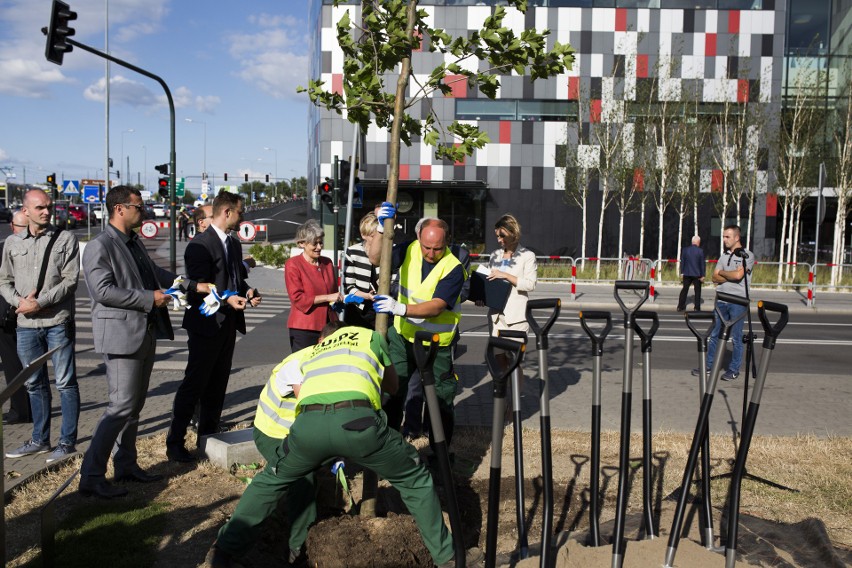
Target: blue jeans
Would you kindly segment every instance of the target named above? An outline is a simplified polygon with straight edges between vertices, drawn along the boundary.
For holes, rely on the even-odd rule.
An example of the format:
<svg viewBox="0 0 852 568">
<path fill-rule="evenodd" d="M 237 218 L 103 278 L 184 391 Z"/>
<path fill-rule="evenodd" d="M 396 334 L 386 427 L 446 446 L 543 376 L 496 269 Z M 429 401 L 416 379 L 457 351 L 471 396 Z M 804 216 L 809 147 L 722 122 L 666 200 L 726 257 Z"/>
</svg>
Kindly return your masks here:
<svg viewBox="0 0 852 568">
<path fill-rule="evenodd" d="M 742 318 L 734 324 L 731 329 L 730 338 L 732 345 L 732 357 L 728 370 L 735 373 L 739 373 L 743 357 L 744 345 L 742 340 L 745 318 Z M 717 345 L 721 331 L 721 322 L 717 314 L 708 344 L 707 363 L 708 370 L 712 367 Z M 722 302 L 718 302 L 718 308 L 726 321 L 731 321 L 747 311 L 747 307 L 736 304 Z"/>
<path fill-rule="evenodd" d="M 31 328 L 17 327 L 17 350 L 21 363 L 25 366 L 54 347 L 60 347 L 51 357 L 53 365 L 57 389 L 60 396 L 62 423 L 59 442 L 63 444 L 76 445 L 78 420 L 80 409 L 80 399 L 76 371 L 74 348 L 74 341 L 67 337 L 64 324 L 44 328 Z M 25 382 L 32 410 L 33 424 L 32 441 L 41 444 L 50 444 L 51 392 L 46 364 Z"/>
</svg>

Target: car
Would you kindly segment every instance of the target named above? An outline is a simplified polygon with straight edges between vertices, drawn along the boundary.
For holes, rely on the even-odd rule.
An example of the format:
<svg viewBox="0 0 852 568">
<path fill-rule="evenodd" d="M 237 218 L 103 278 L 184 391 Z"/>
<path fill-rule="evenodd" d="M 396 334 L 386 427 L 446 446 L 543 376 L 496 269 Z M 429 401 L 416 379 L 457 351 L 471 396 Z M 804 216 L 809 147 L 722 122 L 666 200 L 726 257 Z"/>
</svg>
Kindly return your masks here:
<svg viewBox="0 0 852 568">
<path fill-rule="evenodd" d="M 156 215 L 154 210 L 151 204 L 144 204 L 144 208 L 143 215 L 144 219 L 155 219 Z"/>
<path fill-rule="evenodd" d="M 77 224 L 77 220 L 69 211 L 70 204 L 66 202 L 54 202 L 54 219 L 53 223 L 58 227 L 68 228 L 71 229 L 76 228 Z"/>
<path fill-rule="evenodd" d="M 84 205 L 75 204 L 68 207 L 69 213 L 75 220 L 78 225 L 86 225 L 89 218 L 94 222 L 94 217 L 88 215 L 87 207 Z"/>
<path fill-rule="evenodd" d="M 0 221 L 5 222 L 11 222 L 13 214 L 12 210 L 6 207 L 6 205 L 0 202 Z"/>
<path fill-rule="evenodd" d="M 167 211 L 166 207 L 164 203 L 152 203 L 151 206 L 156 216 L 161 218 L 167 216 Z"/>
<path fill-rule="evenodd" d="M 103 214 L 103 208 L 101 204 L 93 204 L 91 208 L 92 212 L 93 216 L 94 214 L 95 219 L 99 221 L 102 220 Z"/>
</svg>

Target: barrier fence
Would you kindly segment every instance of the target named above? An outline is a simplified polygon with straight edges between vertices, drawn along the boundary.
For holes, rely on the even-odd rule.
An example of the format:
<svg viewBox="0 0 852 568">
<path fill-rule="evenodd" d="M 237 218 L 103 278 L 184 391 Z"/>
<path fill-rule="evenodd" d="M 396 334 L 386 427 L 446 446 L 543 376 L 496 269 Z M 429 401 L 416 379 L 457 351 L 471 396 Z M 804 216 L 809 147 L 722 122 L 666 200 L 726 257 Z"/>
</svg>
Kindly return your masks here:
<svg viewBox="0 0 852 568">
<path fill-rule="evenodd" d="M 656 301 L 656 288 L 668 283 L 675 285 L 680 282 L 678 259 L 653 260 L 639 257 L 605 257 L 536 256 L 538 267 L 538 281 L 570 283 L 572 300 L 576 300 L 578 285 L 612 283 L 618 280 L 648 280 L 650 284 L 649 299 Z M 852 290 L 852 264 L 842 264 L 822 263 L 816 264 L 768 261 L 755 261 L 750 283 L 753 288 L 807 289 L 807 306 L 813 306 L 818 291 L 841 291 Z M 777 280 L 778 266 L 786 266 L 789 274 L 781 283 Z M 489 258 L 489 254 L 471 254 L 471 263 L 481 263 Z M 707 260 L 708 268 L 707 279 L 709 280 L 717 259 Z M 836 281 L 832 286 L 831 277 L 833 269 L 837 272 Z"/>
</svg>

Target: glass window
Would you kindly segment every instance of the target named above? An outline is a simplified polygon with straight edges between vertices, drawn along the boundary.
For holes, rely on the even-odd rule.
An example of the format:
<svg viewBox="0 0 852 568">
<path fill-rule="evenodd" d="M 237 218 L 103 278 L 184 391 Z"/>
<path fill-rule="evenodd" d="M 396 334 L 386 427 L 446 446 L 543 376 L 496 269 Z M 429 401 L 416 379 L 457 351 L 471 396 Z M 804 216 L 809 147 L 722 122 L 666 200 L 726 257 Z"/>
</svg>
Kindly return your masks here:
<svg viewBox="0 0 852 568">
<path fill-rule="evenodd" d="M 718 10 L 758 10 L 762 9 L 762 0 L 718 0 Z"/>
<path fill-rule="evenodd" d="M 515 120 L 517 102 L 513 100 L 468 99 L 458 99 L 456 102 L 456 118 L 462 120 Z"/>
<path fill-rule="evenodd" d="M 543 121 L 564 120 L 572 118 L 576 119 L 578 111 L 577 104 L 565 101 L 545 101 L 523 100 L 518 102 L 518 112 L 517 119 L 529 121 Z"/>
<path fill-rule="evenodd" d="M 826 54 L 829 46 L 829 32 L 828 28 L 829 18 L 830 0 L 790 0 L 789 25 L 787 40 L 787 44 L 789 52 L 800 53 Z"/>
</svg>

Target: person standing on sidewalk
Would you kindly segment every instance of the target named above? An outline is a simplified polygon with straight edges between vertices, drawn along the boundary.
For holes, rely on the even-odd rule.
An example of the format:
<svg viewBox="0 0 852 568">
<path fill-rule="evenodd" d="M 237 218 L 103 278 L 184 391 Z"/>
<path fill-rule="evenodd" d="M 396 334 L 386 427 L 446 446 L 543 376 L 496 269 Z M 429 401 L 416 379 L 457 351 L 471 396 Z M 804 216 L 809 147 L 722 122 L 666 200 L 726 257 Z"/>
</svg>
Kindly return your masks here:
<svg viewBox="0 0 852 568">
<path fill-rule="evenodd" d="M 692 237 L 691 245 L 682 249 L 681 261 L 681 265 L 682 288 L 677 306 L 677 311 L 681 312 L 685 311 L 687 296 L 690 286 L 694 287 L 694 311 L 700 311 L 701 297 L 701 289 L 705 276 L 705 257 L 703 251 L 700 247 L 701 238 L 697 235 Z"/>
<path fill-rule="evenodd" d="M 0 294 L 0 324 L 2 328 L 0 332 L 0 356 L 7 385 L 20 373 L 23 368 L 17 353 L 17 315 L 15 309 Z M 19 388 L 12 396 L 10 400 L 10 411 L 4 419 L 3 424 L 32 423 L 32 416 L 29 399 L 25 388 Z M 13 214 L 11 222 L 12 228 L 12 236 L 18 236 L 26 232 L 28 225 L 28 220 L 24 211 L 18 211 Z M 0 242 L 0 262 L 2 262 L 2 251 L 5 245 Z"/>
<path fill-rule="evenodd" d="M 181 462 L 193 462 L 196 458 L 185 447 L 185 438 L 196 403 L 201 402 L 197 431 L 198 437 L 216 433 L 221 415 L 230 375 L 237 332 L 246 334 L 245 311 L 246 307 L 259 305 L 261 298 L 257 291 L 249 288 L 245 280 L 245 269 L 242 265 L 241 245 L 229 232 L 239 227 L 244 210 L 244 203 L 239 195 L 223 190 L 214 198 L 212 219 L 208 228 L 189 243 L 184 253 L 187 276 L 193 280 L 213 283 L 221 295 L 226 291 L 234 293 L 222 302 L 217 312 L 208 317 L 198 309 L 205 303 L 202 295 L 190 293 L 188 297 L 190 308 L 184 312 L 183 327 L 188 333 L 188 359 L 184 378 L 175 394 L 172 420 L 166 440 L 166 453 L 169 460 Z"/>
<path fill-rule="evenodd" d="M 717 263 L 711 279 L 717 286 L 716 291 L 748 299 L 750 277 L 754 262 L 752 253 L 743 248 L 741 241 L 741 231 L 738 225 L 733 224 L 725 227 L 723 234 L 724 253 Z M 737 379 L 739 375 L 744 351 L 743 336 L 744 319 L 739 319 L 731 329 L 730 338 L 732 345 L 732 356 L 728 369 L 722 377 L 723 382 Z M 707 371 L 711 370 L 721 329 L 721 321 L 716 314 L 714 326 L 709 339 L 707 357 Z M 724 318 L 729 321 L 736 318 L 746 311 L 746 306 L 718 301 L 717 306 Z M 693 376 L 699 375 L 699 369 L 693 369 Z"/>
<path fill-rule="evenodd" d="M 77 429 L 80 407 L 80 398 L 75 365 L 75 294 L 80 267 L 78 241 L 72 233 L 59 229 L 50 223 L 53 206 L 51 197 L 43 190 L 36 189 L 25 192 L 23 208 L 28 220 L 26 232 L 6 241 L 0 273 L 0 294 L 17 310 L 17 353 L 24 367 L 54 347 L 59 348 L 52 356 L 56 385 L 60 398 L 62 422 L 58 444 L 47 459 L 48 464 L 76 453 Z M 33 415 L 32 439 L 5 455 L 10 459 L 49 452 L 51 431 L 51 394 L 47 366 L 43 367 L 25 383 Z"/>
<path fill-rule="evenodd" d="M 108 405 L 96 426 L 81 466 L 79 493 L 109 499 L 127 494 L 127 488 L 114 486 L 104 478 L 108 461 L 113 448 L 114 480 L 146 483 L 159 480 L 163 476 L 150 474 L 141 469 L 137 462 L 136 440 L 140 414 L 145 404 L 158 338 L 175 339 L 167 309 L 174 299 L 160 289 L 172 286 L 177 275 L 159 267 L 152 262 L 134 229 L 140 227 L 144 218 L 144 204 L 139 190 L 121 184 L 109 190 L 105 199 L 110 222 L 104 231 L 87 244 L 83 256 L 83 270 L 92 304 L 92 326 L 95 352 L 103 354 L 109 395 Z M 209 285 L 190 281 L 185 285 L 189 291 L 209 292 Z"/>
</svg>

